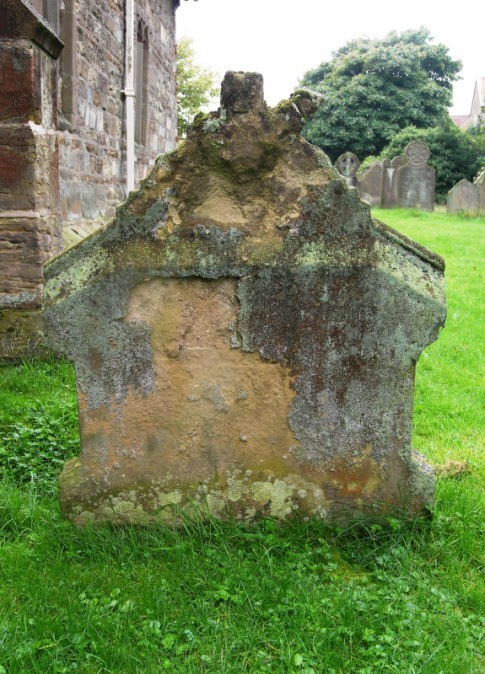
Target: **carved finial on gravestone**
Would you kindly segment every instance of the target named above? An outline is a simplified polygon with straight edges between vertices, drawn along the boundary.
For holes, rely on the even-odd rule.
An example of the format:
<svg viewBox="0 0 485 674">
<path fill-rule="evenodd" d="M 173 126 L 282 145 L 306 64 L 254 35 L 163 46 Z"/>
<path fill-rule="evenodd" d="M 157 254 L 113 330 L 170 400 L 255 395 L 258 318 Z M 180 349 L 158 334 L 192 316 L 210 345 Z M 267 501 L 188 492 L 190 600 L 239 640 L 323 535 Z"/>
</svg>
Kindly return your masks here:
<svg viewBox="0 0 485 674">
<path fill-rule="evenodd" d="M 226 110 L 228 114 L 235 113 L 245 113 L 252 111 L 263 110 L 266 105 L 264 99 L 263 78 L 261 74 L 257 73 L 249 73 L 234 71 L 227 71 L 221 86 L 221 107 Z"/>
<path fill-rule="evenodd" d="M 434 210 L 435 186 L 435 169 L 427 164 L 430 154 L 428 145 L 420 141 L 412 141 L 405 149 L 406 164 L 397 169 L 394 179 L 397 205 L 404 208 L 417 208 L 430 211 Z"/>
<path fill-rule="evenodd" d="M 339 156 L 335 163 L 335 166 L 340 174 L 340 175 L 344 177 L 350 186 L 355 186 L 357 182 L 356 177 L 357 172 L 360 165 L 360 161 L 354 153 L 350 152 L 345 152 Z"/>
<path fill-rule="evenodd" d="M 443 260 L 371 218 L 369 207 L 340 178 L 324 153 L 303 139 L 299 93 L 272 109 L 264 106 L 260 75 L 229 72 L 223 84 L 220 111 L 196 117 L 185 141 L 175 152 L 159 158 L 150 175 L 118 210 L 112 223 L 46 265 L 45 326 L 50 345 L 75 362 L 83 455 L 67 463 L 60 479 L 61 510 L 77 524 L 102 521 L 142 523 L 183 521 L 183 516 L 253 519 L 259 516 L 350 517 L 358 511 L 386 513 L 404 508 L 414 514 L 432 503 L 434 482 L 429 468 L 411 449 L 414 367 L 423 348 L 436 338 L 445 316 Z"/>
</svg>

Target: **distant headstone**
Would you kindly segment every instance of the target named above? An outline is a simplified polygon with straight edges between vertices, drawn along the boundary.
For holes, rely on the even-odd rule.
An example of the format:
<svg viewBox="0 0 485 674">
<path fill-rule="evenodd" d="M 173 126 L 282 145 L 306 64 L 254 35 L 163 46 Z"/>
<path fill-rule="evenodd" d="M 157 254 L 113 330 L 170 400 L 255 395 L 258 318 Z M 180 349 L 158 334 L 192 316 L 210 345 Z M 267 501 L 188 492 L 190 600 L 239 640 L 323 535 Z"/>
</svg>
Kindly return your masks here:
<svg viewBox="0 0 485 674">
<path fill-rule="evenodd" d="M 448 192 L 447 201 L 447 210 L 449 213 L 468 212 L 477 212 L 479 205 L 479 189 L 477 185 L 472 183 L 466 179 L 462 179 Z"/>
<path fill-rule="evenodd" d="M 397 207 L 397 198 L 395 186 L 396 182 L 395 178 L 396 174 L 396 169 L 392 164 L 393 160 L 385 159 L 383 163 L 383 175 L 381 197 L 381 207 L 386 208 Z"/>
<path fill-rule="evenodd" d="M 68 462 L 59 481 L 62 511 L 77 524 L 105 521 L 123 523 L 181 522 L 186 515 L 250 520 L 260 516 L 350 517 L 359 512 L 421 511 L 432 502 L 434 482 L 429 466 L 412 451 L 411 442 L 415 364 L 424 347 L 436 339 L 445 316 L 443 259 L 372 218 L 369 207 L 339 177 L 324 154 L 300 136 L 305 113 L 318 104 L 309 93 L 296 93 L 273 110 L 263 103 L 262 77 L 254 73 L 228 73 L 222 86 L 223 108 L 195 119 L 184 143 L 172 154 L 160 157 L 150 175 L 117 211 L 114 222 L 47 264 L 44 319 L 49 345 L 75 362 L 83 455 Z"/>
<path fill-rule="evenodd" d="M 427 164 L 430 154 L 428 145 L 419 141 L 413 141 L 406 146 L 405 154 L 406 164 L 398 168 L 395 176 L 397 205 L 404 208 L 417 208 L 430 211 L 434 210 L 435 190 L 435 169 Z"/>
<path fill-rule="evenodd" d="M 351 152 L 346 152 L 341 154 L 336 161 L 335 166 L 340 174 L 340 175 L 344 177 L 350 186 L 356 186 L 357 183 L 356 178 L 356 174 L 360 165 L 360 161 L 356 155 Z"/>
<path fill-rule="evenodd" d="M 391 160 L 390 167 L 394 169 L 400 168 L 406 164 L 406 159 L 403 155 L 398 155 Z"/>
<path fill-rule="evenodd" d="M 381 205 L 383 177 L 384 168 L 382 162 L 377 161 L 370 165 L 366 171 L 357 176 L 357 185 L 360 197 L 372 207 L 377 207 Z"/>
<path fill-rule="evenodd" d="M 485 169 L 483 169 L 474 180 L 474 184 L 477 186 L 478 192 L 478 210 L 480 214 L 485 214 Z"/>
</svg>

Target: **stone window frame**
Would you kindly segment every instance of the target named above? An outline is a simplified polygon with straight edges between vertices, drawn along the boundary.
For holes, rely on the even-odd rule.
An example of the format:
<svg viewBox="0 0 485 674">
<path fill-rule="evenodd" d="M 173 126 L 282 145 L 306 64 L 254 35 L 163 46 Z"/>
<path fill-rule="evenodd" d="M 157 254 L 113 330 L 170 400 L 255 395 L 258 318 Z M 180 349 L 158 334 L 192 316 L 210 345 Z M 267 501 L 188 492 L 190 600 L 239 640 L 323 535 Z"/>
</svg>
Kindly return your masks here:
<svg viewBox="0 0 485 674">
<path fill-rule="evenodd" d="M 135 74 L 135 143 L 141 146 L 146 146 L 147 142 L 148 112 L 148 81 L 149 51 L 150 43 L 148 26 L 140 17 L 137 22 L 136 43 Z"/>
<path fill-rule="evenodd" d="M 78 38 L 76 0 L 62 0 L 59 12 L 59 18 L 60 34 L 64 44 L 60 59 L 60 65 L 61 85 L 59 107 L 60 107 L 59 126 L 61 130 L 74 130 L 76 123 L 77 97 L 77 81 L 78 77 L 77 68 L 77 42 Z"/>
<path fill-rule="evenodd" d="M 44 17 L 48 22 L 54 30 L 56 34 L 59 34 L 60 27 L 59 14 L 60 8 L 60 4 L 59 0 L 42 0 L 42 13 Z"/>
</svg>

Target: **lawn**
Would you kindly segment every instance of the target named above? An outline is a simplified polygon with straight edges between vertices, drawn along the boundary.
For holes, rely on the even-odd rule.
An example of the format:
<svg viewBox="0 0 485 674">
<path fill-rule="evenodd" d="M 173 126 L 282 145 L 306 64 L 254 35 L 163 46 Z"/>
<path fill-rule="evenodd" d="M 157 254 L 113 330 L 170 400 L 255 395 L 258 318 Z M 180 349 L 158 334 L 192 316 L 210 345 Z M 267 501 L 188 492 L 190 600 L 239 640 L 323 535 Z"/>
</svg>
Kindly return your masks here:
<svg viewBox="0 0 485 674">
<path fill-rule="evenodd" d="M 286 674 L 478 674 L 485 671 L 482 640 L 484 632 L 484 456 L 483 318 L 485 219 L 415 211 L 374 211 L 375 216 L 445 257 L 447 263 L 448 321 L 438 341 L 425 351 L 418 364 L 415 409 L 414 445 L 440 467 L 433 518 L 412 520 L 393 518 L 382 521 L 364 520 L 339 528 L 318 521 L 279 523 L 267 519 L 246 527 L 230 523 L 187 521 L 182 529 L 120 527 L 74 528 L 60 516 L 56 498 L 56 477 L 65 458 L 79 452 L 73 372 L 67 363 L 33 363 L 0 367 L 0 674 L 67 672 L 240 674 L 272 672 Z"/>
</svg>

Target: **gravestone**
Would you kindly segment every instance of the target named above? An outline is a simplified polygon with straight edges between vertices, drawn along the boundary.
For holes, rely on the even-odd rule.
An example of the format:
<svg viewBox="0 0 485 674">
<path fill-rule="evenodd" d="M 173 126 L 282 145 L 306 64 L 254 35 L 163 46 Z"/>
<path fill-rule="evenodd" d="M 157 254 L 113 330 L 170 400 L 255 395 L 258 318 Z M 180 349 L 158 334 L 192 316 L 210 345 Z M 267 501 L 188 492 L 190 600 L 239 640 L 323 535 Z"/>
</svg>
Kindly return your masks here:
<svg viewBox="0 0 485 674">
<path fill-rule="evenodd" d="M 451 213 L 466 212 L 478 212 L 478 186 L 465 179 L 461 179 L 448 193 L 447 198 L 447 212 Z"/>
<path fill-rule="evenodd" d="M 383 175 L 381 199 L 381 206 L 384 208 L 392 208 L 398 206 L 397 181 L 397 169 L 406 164 L 406 159 L 402 156 L 397 156 L 391 160 L 385 159 L 383 163 Z"/>
<path fill-rule="evenodd" d="M 429 211 L 434 210 L 435 188 L 435 169 L 427 164 L 430 154 L 429 147 L 425 143 L 418 141 L 413 141 L 406 146 L 405 154 L 406 164 L 398 168 L 394 179 L 398 207 L 406 208 L 416 208 Z"/>
<path fill-rule="evenodd" d="M 481 214 L 485 214 L 485 169 L 483 169 L 474 180 L 474 184 L 476 185 L 478 192 L 478 212 Z"/>
<path fill-rule="evenodd" d="M 401 167 L 405 165 L 406 163 L 406 159 L 403 155 L 398 155 L 392 159 L 390 164 L 391 168 L 396 169 Z"/>
<path fill-rule="evenodd" d="M 381 205 L 383 181 L 384 170 L 383 163 L 377 160 L 376 162 L 372 163 L 366 171 L 357 176 L 357 186 L 360 197 L 372 207 L 377 207 Z"/>
<path fill-rule="evenodd" d="M 229 72 L 223 80 L 220 111 L 196 117 L 183 146 L 158 160 L 151 174 L 118 210 L 114 222 L 46 265 L 45 328 L 51 347 L 75 361 L 83 455 L 67 463 L 59 480 L 62 511 L 77 524 L 92 522 L 178 522 L 182 512 L 247 520 L 263 515 L 282 518 L 296 514 L 321 517 L 349 516 L 357 511 L 387 512 L 405 507 L 412 514 L 431 504 L 434 480 L 425 463 L 411 449 L 414 369 L 422 349 L 436 338 L 446 315 L 442 259 L 370 217 L 370 209 L 341 179 L 324 154 L 300 136 L 305 116 L 317 107 L 309 92 L 298 92 L 272 110 L 264 104 L 261 75 Z"/>
<path fill-rule="evenodd" d="M 361 162 L 356 155 L 351 152 L 345 152 L 339 156 L 335 163 L 335 166 L 340 175 L 345 178 L 348 185 L 354 187 L 357 185 L 356 175 Z"/>
<path fill-rule="evenodd" d="M 383 162 L 383 175 L 381 197 L 381 207 L 386 208 L 397 206 L 397 196 L 395 193 L 395 181 L 396 169 L 392 167 L 391 160 L 385 159 Z"/>
</svg>

